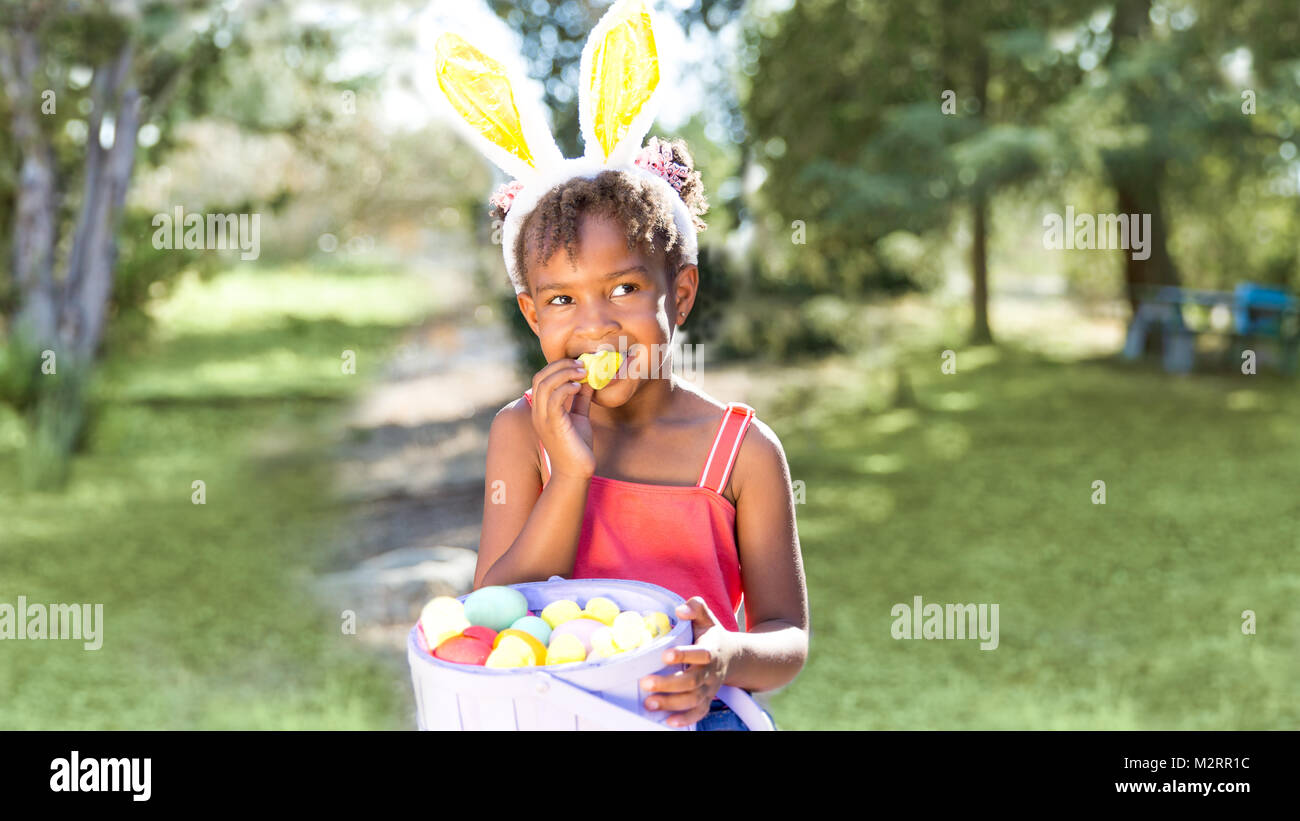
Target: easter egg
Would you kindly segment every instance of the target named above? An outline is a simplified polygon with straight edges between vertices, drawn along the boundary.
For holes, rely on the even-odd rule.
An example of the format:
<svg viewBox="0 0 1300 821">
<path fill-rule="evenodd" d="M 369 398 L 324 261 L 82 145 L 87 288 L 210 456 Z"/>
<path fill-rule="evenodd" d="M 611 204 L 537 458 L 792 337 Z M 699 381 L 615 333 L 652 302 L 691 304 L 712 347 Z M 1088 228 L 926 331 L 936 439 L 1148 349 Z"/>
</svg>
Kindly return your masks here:
<svg viewBox="0 0 1300 821">
<path fill-rule="evenodd" d="M 527 613 L 527 606 L 525 596 L 515 589 L 503 586 L 487 586 L 474 591 L 467 596 L 464 605 L 464 617 L 473 625 L 487 627 L 496 631 L 504 630 Z"/>
<path fill-rule="evenodd" d="M 586 369 L 585 381 L 596 390 L 604 388 L 616 376 L 623 359 L 622 355 L 619 351 L 604 350 L 593 353 L 585 353 L 580 355 L 578 359 Z"/>
<path fill-rule="evenodd" d="M 490 644 L 479 639 L 463 635 L 458 635 L 450 638 L 439 644 L 434 652 L 435 657 L 449 662 L 472 665 L 483 665 L 493 650 Z"/>
<path fill-rule="evenodd" d="M 587 651 L 580 639 L 571 634 L 561 634 L 556 636 L 547 650 L 545 661 L 546 665 L 562 664 L 586 661 Z"/>
<path fill-rule="evenodd" d="M 579 617 L 583 611 L 573 600 L 558 600 L 548 605 L 542 610 L 541 617 L 550 627 L 554 628 L 565 622 Z"/>
<path fill-rule="evenodd" d="M 536 664 L 543 664 L 546 659 L 547 647 L 533 635 L 522 630 L 508 628 L 499 634 L 494 642 L 494 649 L 502 644 L 505 640 L 513 637 L 523 641 L 533 654 Z"/>
<path fill-rule="evenodd" d="M 620 609 L 617 604 L 605 597 L 594 597 L 587 602 L 582 615 L 596 620 L 608 626 L 612 626 L 614 619 L 620 614 Z"/>
<path fill-rule="evenodd" d="M 536 638 L 544 645 L 548 644 L 553 629 L 541 618 L 534 616 L 524 616 L 516 621 L 511 625 L 511 629 L 521 630 L 530 634 Z"/>
<path fill-rule="evenodd" d="M 591 636 L 591 651 L 588 656 L 594 655 L 603 658 L 607 658 L 617 654 L 618 650 L 614 642 L 612 628 L 603 626 L 593 632 Z"/>
<path fill-rule="evenodd" d="M 427 644 L 431 648 L 435 648 L 448 638 L 459 634 L 471 624 L 456 607 L 451 607 L 434 598 L 422 611 L 419 623 Z M 450 599 L 456 605 L 460 604 L 454 600 Z"/>
<path fill-rule="evenodd" d="M 611 629 L 611 635 L 614 645 L 621 650 L 630 650 L 649 643 L 652 637 L 643 617 L 634 611 L 624 611 L 615 618 Z"/>
<path fill-rule="evenodd" d="M 448 596 L 438 596 L 429 601 L 422 610 L 422 616 L 431 616 L 435 614 L 460 616 L 464 616 L 464 606 L 458 599 Z"/>
<path fill-rule="evenodd" d="M 485 661 L 485 667 L 494 668 L 511 668 L 535 666 L 537 662 L 534 650 L 522 639 L 514 634 L 503 637 Z"/>
<path fill-rule="evenodd" d="M 591 651 L 591 635 L 595 630 L 605 626 L 596 620 L 584 617 L 580 617 L 561 624 L 552 631 L 551 642 L 555 641 L 559 635 L 571 635 L 579 639 L 583 645 L 585 651 Z"/>
<path fill-rule="evenodd" d="M 497 633 L 498 632 L 489 628 L 480 626 L 471 626 L 466 628 L 462 631 L 463 635 L 481 640 L 487 643 L 490 647 L 494 646 Z"/>
<path fill-rule="evenodd" d="M 641 611 L 647 626 L 655 638 L 667 634 L 672 628 L 671 622 L 667 614 L 660 611 Z"/>
</svg>

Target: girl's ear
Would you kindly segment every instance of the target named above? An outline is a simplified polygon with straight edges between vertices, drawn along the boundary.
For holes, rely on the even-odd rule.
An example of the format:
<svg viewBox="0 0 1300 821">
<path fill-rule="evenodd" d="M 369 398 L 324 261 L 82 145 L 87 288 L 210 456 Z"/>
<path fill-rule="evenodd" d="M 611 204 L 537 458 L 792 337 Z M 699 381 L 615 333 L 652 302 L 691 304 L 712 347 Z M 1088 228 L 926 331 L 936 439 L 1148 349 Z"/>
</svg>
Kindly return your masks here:
<svg viewBox="0 0 1300 821">
<path fill-rule="evenodd" d="M 535 304 L 533 298 L 527 291 L 517 294 L 517 302 L 519 309 L 527 322 L 535 334 L 540 338 L 539 326 Z"/>
<path fill-rule="evenodd" d="M 675 315 L 671 319 L 674 325 L 681 325 L 689 315 L 691 311 L 698 292 L 698 267 L 694 264 L 687 263 L 680 267 L 674 281 L 673 292 L 675 308 Z"/>
<path fill-rule="evenodd" d="M 579 121 L 586 157 L 609 166 L 629 165 L 649 132 L 662 98 L 660 91 L 660 50 L 656 40 L 654 15 L 643 0 L 616 0 L 602 16 L 588 36 L 580 58 Z"/>
</svg>

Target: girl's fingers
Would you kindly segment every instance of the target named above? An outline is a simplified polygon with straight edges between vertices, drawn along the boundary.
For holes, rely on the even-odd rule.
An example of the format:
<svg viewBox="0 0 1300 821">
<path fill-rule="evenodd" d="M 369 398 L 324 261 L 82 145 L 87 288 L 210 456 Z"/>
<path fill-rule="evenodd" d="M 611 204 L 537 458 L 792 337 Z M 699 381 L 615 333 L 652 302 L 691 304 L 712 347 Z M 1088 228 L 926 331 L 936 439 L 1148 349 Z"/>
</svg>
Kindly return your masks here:
<svg viewBox="0 0 1300 821">
<path fill-rule="evenodd" d="M 646 699 L 647 708 L 654 710 L 666 710 L 673 711 L 694 710 L 703 704 L 707 714 L 707 707 L 710 701 L 706 686 L 698 686 L 686 692 L 653 695 Z"/>
<path fill-rule="evenodd" d="M 570 412 L 575 415 L 588 416 L 591 399 L 594 393 L 594 389 L 587 383 L 575 383 L 574 384 L 579 386 L 579 390 L 575 394 Z"/>
<path fill-rule="evenodd" d="M 666 664 L 709 665 L 713 660 L 712 650 L 705 648 L 690 646 L 670 648 L 665 651 L 663 657 Z"/>
<path fill-rule="evenodd" d="M 701 705 L 677 715 L 672 716 L 667 720 L 668 726 L 679 727 L 684 726 L 698 722 L 707 716 L 709 712 L 711 704 L 711 699 L 709 701 Z"/>
<path fill-rule="evenodd" d="M 648 677 L 642 682 L 649 687 L 642 686 L 644 691 L 655 693 L 676 693 L 687 692 L 697 688 L 702 685 L 702 676 L 698 668 L 692 670 L 675 673 L 667 676 L 658 676 Z"/>
</svg>

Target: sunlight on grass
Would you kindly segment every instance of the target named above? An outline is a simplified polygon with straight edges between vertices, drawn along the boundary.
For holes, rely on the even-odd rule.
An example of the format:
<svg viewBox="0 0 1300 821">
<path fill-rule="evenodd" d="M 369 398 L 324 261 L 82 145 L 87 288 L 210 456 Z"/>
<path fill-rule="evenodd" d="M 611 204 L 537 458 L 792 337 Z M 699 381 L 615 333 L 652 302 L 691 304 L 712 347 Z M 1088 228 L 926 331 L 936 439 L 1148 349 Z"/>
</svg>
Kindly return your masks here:
<svg viewBox="0 0 1300 821">
<path fill-rule="evenodd" d="M 365 650 L 355 637 L 341 636 L 336 613 L 322 613 L 298 581 L 301 571 L 330 560 L 324 551 L 343 511 L 332 499 L 331 438 L 339 402 L 361 390 L 367 371 L 346 377 L 339 367 L 341 350 L 353 349 L 362 363 L 380 363 L 395 346 L 405 323 L 420 319 L 422 282 L 411 274 L 372 272 L 361 275 L 239 268 L 205 283 L 189 282 L 158 305 L 169 333 L 134 356 L 110 356 L 100 369 L 96 413 L 65 491 L 19 495 L 7 464 L 16 445 L 12 419 L 0 421 L 0 493 L 20 503 L 6 507 L 0 545 L 6 564 L 5 588 L 56 601 L 103 603 L 105 646 L 91 653 L 69 642 L 6 642 L 0 649 L 0 727 L 18 729 L 409 728 L 405 667 Z M 204 482 L 204 504 L 193 504 L 194 481 Z"/>
</svg>

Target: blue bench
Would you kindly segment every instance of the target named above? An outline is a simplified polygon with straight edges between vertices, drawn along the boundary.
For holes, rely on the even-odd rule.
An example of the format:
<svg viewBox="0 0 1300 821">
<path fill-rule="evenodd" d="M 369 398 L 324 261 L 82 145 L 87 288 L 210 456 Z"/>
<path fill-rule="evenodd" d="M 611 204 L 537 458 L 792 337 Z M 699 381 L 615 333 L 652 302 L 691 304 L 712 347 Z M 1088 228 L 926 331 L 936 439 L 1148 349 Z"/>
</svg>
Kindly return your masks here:
<svg viewBox="0 0 1300 821">
<path fill-rule="evenodd" d="M 1232 321 L 1230 354 L 1238 357 L 1255 340 L 1274 341 L 1280 349 L 1282 370 L 1295 374 L 1300 346 L 1300 300 L 1282 289 L 1250 283 L 1241 283 L 1231 292 L 1207 291 L 1168 286 L 1162 286 L 1149 290 L 1143 298 L 1128 330 L 1124 352 L 1125 359 L 1137 359 L 1143 354 L 1149 333 L 1158 332 L 1162 335 L 1163 367 L 1169 373 L 1188 373 L 1195 364 L 1196 339 L 1199 334 L 1216 332 L 1210 326 L 1187 322 L 1184 306 L 1198 306 L 1211 310 L 1222 305 L 1231 312 Z"/>
</svg>

